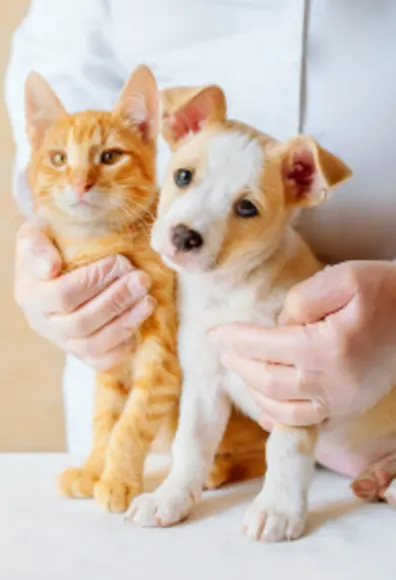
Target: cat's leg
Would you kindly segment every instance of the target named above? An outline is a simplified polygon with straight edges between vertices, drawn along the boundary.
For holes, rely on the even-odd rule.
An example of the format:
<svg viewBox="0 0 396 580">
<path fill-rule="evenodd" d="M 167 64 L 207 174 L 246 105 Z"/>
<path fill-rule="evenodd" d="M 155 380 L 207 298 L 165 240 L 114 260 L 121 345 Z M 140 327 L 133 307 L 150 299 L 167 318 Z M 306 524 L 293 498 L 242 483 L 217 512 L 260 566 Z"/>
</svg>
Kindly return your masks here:
<svg viewBox="0 0 396 580">
<path fill-rule="evenodd" d="M 204 484 L 208 477 L 212 464 L 214 455 L 224 433 L 231 410 L 231 405 L 225 394 L 220 393 L 207 377 L 196 375 L 184 378 L 179 423 L 172 450 L 173 465 L 170 474 L 154 493 L 142 495 L 134 500 L 127 517 L 128 520 L 143 526 L 168 526 L 179 522 L 188 516 L 195 503 L 199 500 Z"/>
<path fill-rule="evenodd" d="M 104 470 L 107 447 L 111 433 L 120 416 L 126 400 L 127 394 L 124 388 L 111 373 L 97 373 L 96 380 L 93 425 L 93 448 L 83 466 L 78 468 L 69 468 L 62 473 L 58 480 L 58 487 L 61 492 L 68 497 L 89 498 L 93 497 L 95 484 L 100 478 Z"/>
<path fill-rule="evenodd" d="M 268 435 L 258 424 L 249 417 L 233 408 L 225 433 L 218 450 L 215 456 L 213 465 L 209 476 L 205 484 L 205 489 L 216 489 L 224 484 L 251 479 L 264 475 L 266 465 L 265 462 L 265 446 Z"/>
<path fill-rule="evenodd" d="M 112 434 L 107 451 L 105 470 L 101 479 L 95 486 L 95 497 L 99 504 L 110 512 L 122 512 L 127 509 L 132 499 L 142 491 L 144 463 L 150 446 L 156 437 L 166 417 L 170 415 L 179 402 L 180 388 L 180 373 L 177 358 L 173 353 L 169 353 L 156 339 L 142 345 L 134 362 L 134 382 L 123 412 Z"/>
<path fill-rule="evenodd" d="M 371 465 L 357 478 L 352 482 L 351 487 L 356 496 L 368 502 L 385 501 L 396 507 L 396 452 L 388 455 L 381 460 Z"/>
<path fill-rule="evenodd" d="M 254 540 L 276 541 L 296 539 L 301 536 L 305 528 L 308 509 L 307 505 L 308 493 L 314 469 L 314 451 L 317 438 L 317 428 L 293 428 L 276 426 L 268 439 L 266 451 L 267 467 L 263 489 L 253 502 L 246 515 L 244 523 L 244 530 L 247 536 Z"/>
</svg>

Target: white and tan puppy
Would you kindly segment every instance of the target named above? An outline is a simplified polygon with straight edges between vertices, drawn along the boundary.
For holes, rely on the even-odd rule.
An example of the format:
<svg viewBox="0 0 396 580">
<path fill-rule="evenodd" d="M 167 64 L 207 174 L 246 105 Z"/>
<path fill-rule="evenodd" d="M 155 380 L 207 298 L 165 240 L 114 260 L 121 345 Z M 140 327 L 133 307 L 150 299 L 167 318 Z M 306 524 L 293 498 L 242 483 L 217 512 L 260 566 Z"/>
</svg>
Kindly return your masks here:
<svg viewBox="0 0 396 580">
<path fill-rule="evenodd" d="M 196 91 L 186 90 L 186 101 L 177 107 L 172 107 L 175 95 L 180 99 L 181 91 L 165 93 L 164 135 L 174 150 L 162 188 L 159 216 L 153 232 L 152 243 L 165 262 L 178 272 L 180 289 L 179 300 L 180 325 L 179 350 L 184 377 L 180 422 L 173 448 L 173 467 L 169 476 L 154 493 L 140 496 L 132 505 L 129 517 L 132 521 L 149 526 L 168 526 L 185 518 L 198 500 L 229 417 L 232 403 L 256 421 L 260 419 L 258 408 L 240 379 L 222 366 L 216 347 L 208 339 L 207 332 L 217 325 L 234 321 L 252 322 L 274 326 L 287 292 L 293 285 L 315 273 L 321 267 L 310 250 L 290 225 L 299 207 L 318 205 L 325 200 L 330 189 L 350 176 L 351 172 L 340 160 L 317 145 L 312 138 L 301 136 L 283 144 L 240 123 L 227 120 L 225 98 L 220 88 L 213 86 Z M 307 514 L 307 496 L 313 470 L 316 428 L 289 428 L 277 426 L 270 437 L 267 446 L 267 472 L 263 488 L 249 509 L 244 525 L 248 537 L 271 541 L 298 538 L 304 530 Z"/>
</svg>

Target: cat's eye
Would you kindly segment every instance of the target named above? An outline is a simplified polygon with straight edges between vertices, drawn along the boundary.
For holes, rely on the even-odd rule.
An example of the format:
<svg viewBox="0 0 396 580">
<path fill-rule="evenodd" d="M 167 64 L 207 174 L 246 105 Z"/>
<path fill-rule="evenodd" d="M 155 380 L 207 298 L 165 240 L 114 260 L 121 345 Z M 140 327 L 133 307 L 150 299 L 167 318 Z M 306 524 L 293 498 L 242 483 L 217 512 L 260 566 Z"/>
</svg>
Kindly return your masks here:
<svg viewBox="0 0 396 580">
<path fill-rule="evenodd" d="M 122 151 L 118 149 L 110 149 L 103 151 L 100 156 L 100 163 L 107 165 L 112 165 L 118 162 L 123 155 Z"/>
<path fill-rule="evenodd" d="M 174 179 L 175 183 L 179 188 L 183 188 L 187 187 L 191 184 L 193 177 L 193 171 L 192 171 L 188 169 L 179 169 L 175 171 L 174 175 Z"/>
<path fill-rule="evenodd" d="M 67 155 L 65 152 L 61 151 L 55 151 L 50 154 L 50 161 L 53 166 L 57 167 L 61 167 L 67 164 Z"/>
<path fill-rule="evenodd" d="M 235 202 L 234 208 L 235 216 L 243 218 L 249 218 L 256 217 L 259 213 L 257 207 L 249 199 L 243 198 Z"/>
</svg>

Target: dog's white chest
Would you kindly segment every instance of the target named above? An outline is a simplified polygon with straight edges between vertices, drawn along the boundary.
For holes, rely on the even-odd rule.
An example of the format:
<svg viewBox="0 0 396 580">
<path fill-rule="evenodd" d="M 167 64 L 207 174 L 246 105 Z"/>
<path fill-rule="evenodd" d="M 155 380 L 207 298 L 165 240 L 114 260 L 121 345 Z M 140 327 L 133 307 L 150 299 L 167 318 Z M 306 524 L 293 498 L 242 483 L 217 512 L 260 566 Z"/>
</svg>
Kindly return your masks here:
<svg viewBox="0 0 396 580">
<path fill-rule="evenodd" d="M 259 413 L 255 403 L 239 377 L 228 371 L 222 366 L 218 349 L 208 338 L 208 332 L 217 326 L 233 322 L 240 322 L 260 324 L 266 326 L 271 326 L 275 324 L 284 299 L 284 292 L 271 293 L 265 300 L 257 300 L 258 292 L 256 287 L 244 285 L 230 289 L 203 281 L 196 284 L 191 280 L 181 280 L 180 291 L 180 311 L 179 350 L 183 373 L 202 377 L 202 388 L 209 393 L 216 389 L 224 390 L 236 406 L 255 420 L 259 420 Z"/>
</svg>

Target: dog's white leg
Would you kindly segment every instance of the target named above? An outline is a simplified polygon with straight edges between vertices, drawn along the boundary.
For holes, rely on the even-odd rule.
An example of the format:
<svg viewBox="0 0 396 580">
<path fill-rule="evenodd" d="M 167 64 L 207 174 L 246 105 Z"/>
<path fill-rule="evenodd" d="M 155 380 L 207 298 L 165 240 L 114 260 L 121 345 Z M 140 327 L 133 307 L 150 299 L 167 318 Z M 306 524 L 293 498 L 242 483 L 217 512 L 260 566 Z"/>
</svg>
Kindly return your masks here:
<svg viewBox="0 0 396 580">
<path fill-rule="evenodd" d="M 273 431 L 267 443 L 266 449 L 267 469 L 263 488 L 250 507 L 245 517 L 244 530 L 248 537 L 254 540 L 276 541 L 296 539 L 301 536 L 305 528 L 308 509 L 307 505 L 308 493 L 314 469 L 314 450 L 317 437 L 316 428 L 293 428 L 276 426 Z"/>
<path fill-rule="evenodd" d="M 216 389 L 216 385 L 211 385 L 207 378 L 196 376 L 186 380 L 183 387 L 179 425 L 172 448 L 173 466 L 169 475 L 154 493 L 141 495 L 133 502 L 127 516 L 128 520 L 143 526 L 167 526 L 177 523 L 188 516 L 193 506 L 199 499 L 205 482 L 212 466 L 214 456 L 225 430 L 230 415 L 231 405 L 227 397 Z"/>
</svg>

